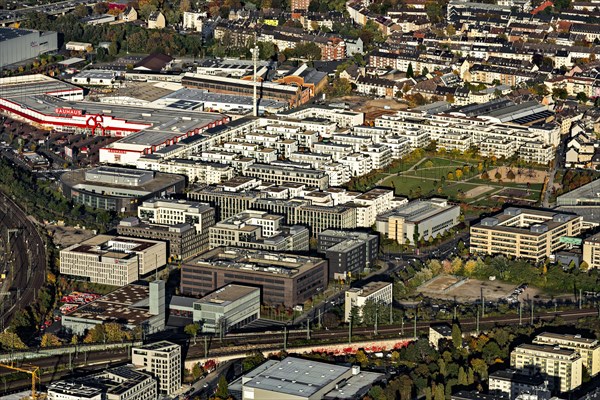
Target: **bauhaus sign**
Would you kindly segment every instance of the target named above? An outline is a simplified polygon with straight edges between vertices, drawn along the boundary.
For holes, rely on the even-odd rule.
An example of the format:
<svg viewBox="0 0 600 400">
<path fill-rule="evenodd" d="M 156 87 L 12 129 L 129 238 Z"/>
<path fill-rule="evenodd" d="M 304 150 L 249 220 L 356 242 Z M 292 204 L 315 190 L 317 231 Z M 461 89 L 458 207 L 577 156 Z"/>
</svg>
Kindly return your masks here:
<svg viewBox="0 0 600 400">
<path fill-rule="evenodd" d="M 68 115 L 77 116 L 81 116 L 83 115 L 82 110 L 77 109 L 65 108 L 56 108 L 55 111 L 56 114 Z"/>
</svg>

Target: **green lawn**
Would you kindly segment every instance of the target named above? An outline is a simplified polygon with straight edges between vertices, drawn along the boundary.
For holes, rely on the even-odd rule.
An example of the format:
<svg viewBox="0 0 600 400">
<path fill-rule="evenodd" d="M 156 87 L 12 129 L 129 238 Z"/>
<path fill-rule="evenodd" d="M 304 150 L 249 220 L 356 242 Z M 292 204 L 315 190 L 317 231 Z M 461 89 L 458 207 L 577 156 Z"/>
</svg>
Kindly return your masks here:
<svg viewBox="0 0 600 400">
<path fill-rule="evenodd" d="M 383 182 L 382 186 L 394 187 L 396 195 L 412 196 L 415 197 L 414 194 L 420 187 L 421 195 L 426 195 L 433 192 L 435 188 L 432 180 L 424 180 L 419 178 L 403 176 L 396 176 L 389 178 Z"/>
</svg>

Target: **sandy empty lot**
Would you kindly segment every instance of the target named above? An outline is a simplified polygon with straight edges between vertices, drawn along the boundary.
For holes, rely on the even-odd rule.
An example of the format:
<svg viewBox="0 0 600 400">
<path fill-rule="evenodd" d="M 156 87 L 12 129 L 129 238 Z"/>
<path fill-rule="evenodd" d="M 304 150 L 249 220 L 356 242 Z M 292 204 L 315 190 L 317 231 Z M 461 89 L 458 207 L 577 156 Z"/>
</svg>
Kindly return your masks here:
<svg viewBox="0 0 600 400">
<path fill-rule="evenodd" d="M 546 171 L 532 170 L 524 168 L 520 169 L 516 167 L 512 168 L 504 166 L 487 171 L 491 182 L 496 182 L 500 181 L 495 178 L 496 172 L 500 172 L 501 176 L 501 180 L 504 182 L 527 183 L 543 183 L 548 174 Z M 515 180 L 509 180 L 506 176 L 510 169 L 515 175 Z"/>
<path fill-rule="evenodd" d="M 419 287 L 418 290 L 425 295 L 435 298 L 450 299 L 455 299 L 458 301 L 471 301 L 479 299 L 482 291 L 485 298 L 489 300 L 497 300 L 509 296 L 517 286 L 496 281 L 482 281 L 474 279 L 465 278 L 446 275 L 442 275 L 432 279 Z"/>
</svg>

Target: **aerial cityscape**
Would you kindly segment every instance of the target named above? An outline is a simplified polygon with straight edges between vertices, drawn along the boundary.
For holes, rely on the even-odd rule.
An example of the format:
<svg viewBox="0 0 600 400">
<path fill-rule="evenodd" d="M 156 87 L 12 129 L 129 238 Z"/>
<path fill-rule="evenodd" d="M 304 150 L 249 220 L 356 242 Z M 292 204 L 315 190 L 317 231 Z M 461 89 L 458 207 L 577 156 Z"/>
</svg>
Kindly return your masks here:
<svg viewBox="0 0 600 400">
<path fill-rule="evenodd" d="M 15 400 L 600 400 L 600 58 L 600 0 L 0 0 L 0 400 Z"/>
</svg>

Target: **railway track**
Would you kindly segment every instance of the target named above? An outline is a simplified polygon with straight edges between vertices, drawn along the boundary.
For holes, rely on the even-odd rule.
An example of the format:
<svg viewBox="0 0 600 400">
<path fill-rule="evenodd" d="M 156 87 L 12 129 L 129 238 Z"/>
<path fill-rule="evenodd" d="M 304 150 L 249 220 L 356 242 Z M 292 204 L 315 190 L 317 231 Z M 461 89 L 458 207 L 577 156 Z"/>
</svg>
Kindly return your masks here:
<svg viewBox="0 0 600 400">
<path fill-rule="evenodd" d="M 44 376 L 51 376 L 58 379 L 79 368 L 85 367 L 127 362 L 131 356 L 126 348 L 86 353 L 80 352 L 75 355 L 65 354 L 28 361 L 30 363 L 40 367 L 42 371 L 47 372 L 61 367 L 61 371 L 56 371 Z M 226 336 L 223 341 L 213 340 L 209 342 L 209 357 L 224 356 L 234 354 L 242 355 L 251 350 L 258 350 L 275 351 L 283 349 L 283 331 L 268 333 L 249 333 L 230 335 Z M 560 312 L 542 313 L 533 316 L 535 322 L 551 320 L 558 316 L 562 317 L 565 322 L 573 322 L 581 318 L 598 316 L 598 310 L 590 308 L 579 310 L 573 310 Z M 311 341 L 326 344 L 348 343 L 348 328 L 327 331 L 317 331 L 311 332 Z M 379 326 L 377 338 L 405 337 L 413 335 L 414 324 L 406 323 L 404 327 L 404 335 L 402 335 L 402 325 Z M 519 323 L 519 317 L 512 315 L 504 317 L 489 317 L 479 320 L 480 329 Z M 374 327 L 358 327 L 353 330 L 353 341 L 373 339 L 374 335 Z M 306 340 L 306 330 L 292 330 L 286 333 L 288 348 L 292 349 L 296 342 Z M 190 345 L 187 352 L 187 359 L 193 359 L 202 358 L 205 353 L 202 339 L 199 339 L 196 345 Z M 28 388 L 30 381 L 25 379 L 16 381 L 6 387 L 7 392 Z M 431 322 L 416 322 L 417 333 L 427 332 L 432 324 L 445 321 L 435 321 Z M 477 321 L 473 320 L 462 320 L 461 324 L 464 330 L 474 331 Z M 4 382 L 4 376 L 11 375 L 11 371 L 0 369 L 0 382 Z M 530 323 L 530 318 L 523 316 L 522 324 Z M 0 383 L 0 395 L 5 387 Z M 307 341 L 304 345 L 311 343 Z"/>
<path fill-rule="evenodd" d="M 0 329 L 8 326 L 15 313 L 26 306 L 35 302 L 37 291 L 44 285 L 46 268 L 46 253 L 44 241 L 36 227 L 22 210 L 4 193 L 0 192 L 0 231 L 7 241 L 7 248 L 6 260 L 10 264 L 9 273 L 10 285 L 7 289 L 7 294 L 0 298 Z"/>
</svg>

